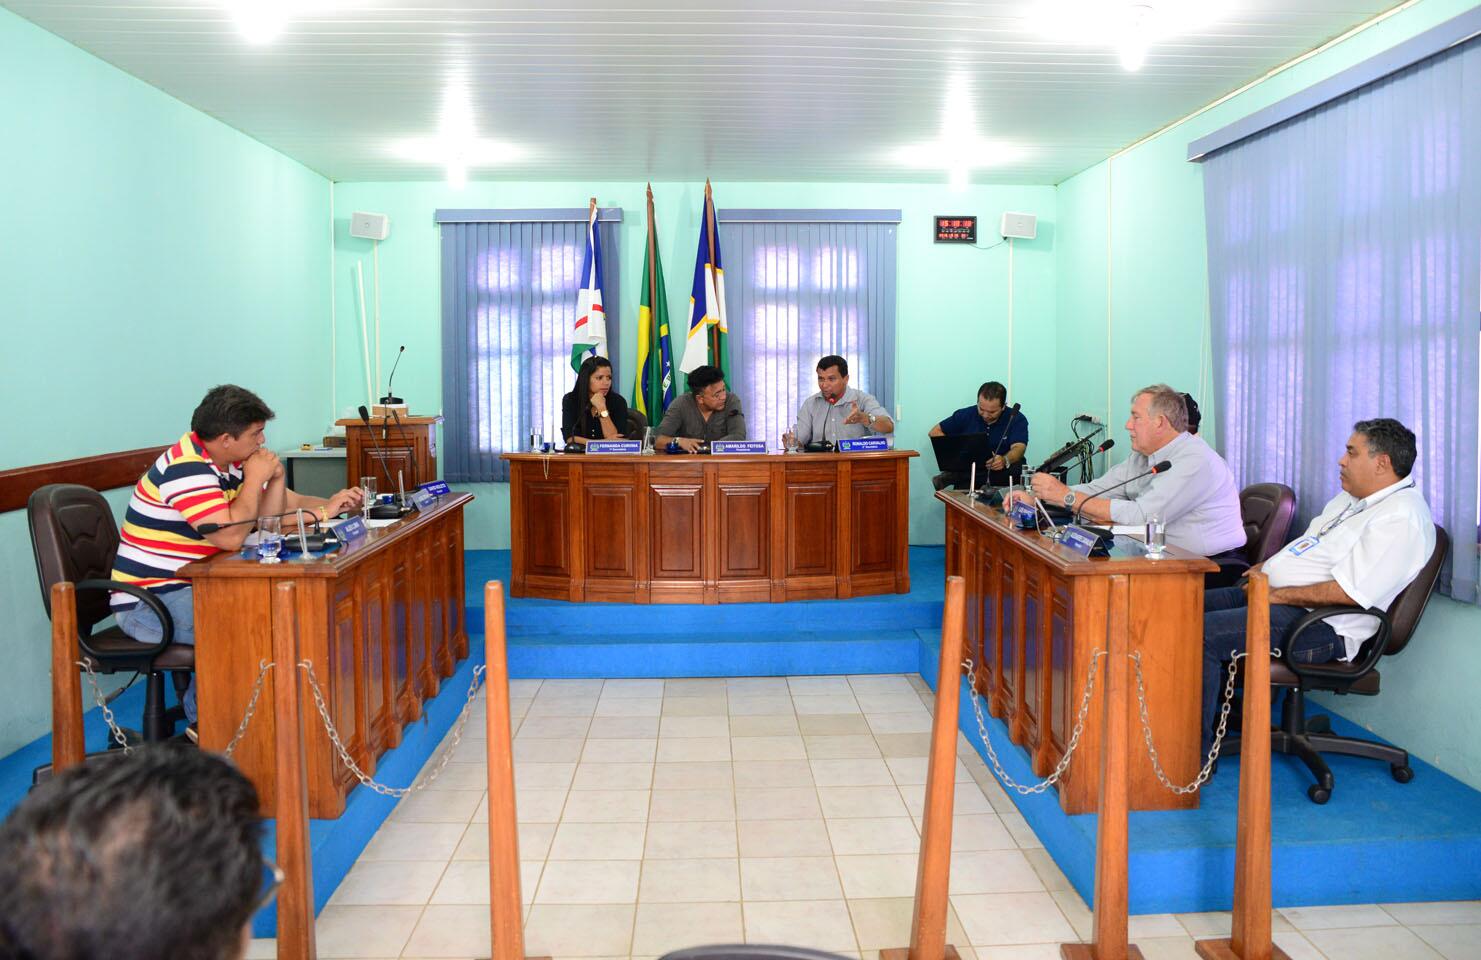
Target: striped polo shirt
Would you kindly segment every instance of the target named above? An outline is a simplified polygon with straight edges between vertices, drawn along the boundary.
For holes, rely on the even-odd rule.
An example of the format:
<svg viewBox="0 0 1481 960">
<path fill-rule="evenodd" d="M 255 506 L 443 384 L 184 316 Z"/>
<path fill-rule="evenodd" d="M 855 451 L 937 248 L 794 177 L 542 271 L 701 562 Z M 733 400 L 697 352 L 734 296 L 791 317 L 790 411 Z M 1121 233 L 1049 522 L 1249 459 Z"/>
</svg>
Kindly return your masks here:
<svg viewBox="0 0 1481 960">
<path fill-rule="evenodd" d="M 174 575 L 184 564 L 212 556 L 221 551 L 196 531 L 196 523 L 225 521 L 230 501 L 236 497 L 243 478 L 241 463 L 233 463 L 225 473 L 216 467 L 193 431 L 163 452 L 134 488 L 120 533 L 120 543 L 111 578 L 162 593 L 187 587 L 189 582 Z M 114 592 L 110 601 L 115 610 L 129 609 L 139 602 L 127 593 Z"/>
</svg>

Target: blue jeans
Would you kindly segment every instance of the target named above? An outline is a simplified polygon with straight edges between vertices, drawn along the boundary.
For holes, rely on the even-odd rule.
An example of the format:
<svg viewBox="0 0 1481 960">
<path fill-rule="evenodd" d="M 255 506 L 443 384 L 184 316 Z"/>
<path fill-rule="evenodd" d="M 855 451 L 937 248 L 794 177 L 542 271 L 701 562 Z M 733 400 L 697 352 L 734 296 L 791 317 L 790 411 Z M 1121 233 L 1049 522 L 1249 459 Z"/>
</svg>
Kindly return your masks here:
<svg viewBox="0 0 1481 960">
<path fill-rule="evenodd" d="M 1227 663 L 1235 650 L 1242 652 L 1246 649 L 1247 598 L 1242 587 L 1232 586 L 1205 591 L 1204 600 L 1204 634 L 1202 708 L 1202 741 L 1205 756 L 1213 741 L 1213 728 L 1227 679 Z M 1283 604 L 1270 604 L 1270 641 L 1272 651 L 1280 650 L 1283 658 L 1301 663 L 1326 663 L 1346 653 L 1345 642 L 1326 622 L 1315 623 L 1303 631 L 1294 649 L 1286 649 L 1287 635 L 1296 622 L 1308 612 L 1307 608 Z"/>
<path fill-rule="evenodd" d="M 195 645 L 193 614 L 193 591 L 189 586 L 181 589 L 155 595 L 169 613 L 173 622 L 173 643 Z M 116 619 L 123 632 L 132 638 L 144 643 L 157 643 L 164 633 L 159 619 L 149 607 L 140 602 L 133 607 L 118 613 Z M 190 685 L 184 697 L 183 705 L 188 723 L 195 723 L 197 718 L 195 678 L 192 674 Z"/>
</svg>

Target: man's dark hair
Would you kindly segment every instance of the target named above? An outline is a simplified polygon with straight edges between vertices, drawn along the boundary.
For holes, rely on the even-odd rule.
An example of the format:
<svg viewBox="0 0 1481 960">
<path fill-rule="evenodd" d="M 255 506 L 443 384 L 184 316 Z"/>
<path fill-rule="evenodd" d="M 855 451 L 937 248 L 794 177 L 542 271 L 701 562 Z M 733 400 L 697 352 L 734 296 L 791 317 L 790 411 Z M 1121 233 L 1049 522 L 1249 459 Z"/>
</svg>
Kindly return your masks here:
<svg viewBox="0 0 1481 960">
<path fill-rule="evenodd" d="M 988 400 L 996 400 L 1001 404 L 1006 404 L 1007 391 L 1004 385 L 996 381 L 988 381 L 981 385 L 977 393 L 978 398 Z"/>
<path fill-rule="evenodd" d="M 701 365 L 689 373 L 687 382 L 689 391 L 697 396 L 710 386 L 725 379 L 725 374 L 720 368 L 710 365 Z"/>
<path fill-rule="evenodd" d="M 254 393 L 238 386 L 227 384 L 214 387 L 207 393 L 193 413 L 191 424 L 192 431 L 202 440 L 211 440 L 226 434 L 236 437 L 253 424 L 270 420 L 275 416 L 272 410 Z"/>
<path fill-rule="evenodd" d="M 1363 435 L 1367 443 L 1370 455 L 1384 454 L 1388 456 L 1395 473 L 1401 479 L 1409 476 L 1417 458 L 1416 435 L 1397 420 L 1388 417 L 1355 422 L 1353 430 Z"/>
<path fill-rule="evenodd" d="M 1201 422 L 1201 413 L 1197 403 L 1191 394 L 1186 392 L 1182 394 L 1187 410 L 1187 433 L 1198 434 Z"/>
<path fill-rule="evenodd" d="M 45 960 L 222 960 L 239 956 L 244 928 L 262 889 L 264 876 L 258 798 L 252 783 L 225 759 L 185 744 L 168 742 L 135 747 L 130 755 L 99 758 L 64 771 L 31 792 L 0 827 L 0 957 Z"/>
<path fill-rule="evenodd" d="M 847 361 L 843 357 L 836 355 L 828 355 L 819 360 L 816 367 L 817 371 L 824 371 L 833 367 L 837 368 L 840 376 L 847 377 L 849 373 Z"/>
</svg>

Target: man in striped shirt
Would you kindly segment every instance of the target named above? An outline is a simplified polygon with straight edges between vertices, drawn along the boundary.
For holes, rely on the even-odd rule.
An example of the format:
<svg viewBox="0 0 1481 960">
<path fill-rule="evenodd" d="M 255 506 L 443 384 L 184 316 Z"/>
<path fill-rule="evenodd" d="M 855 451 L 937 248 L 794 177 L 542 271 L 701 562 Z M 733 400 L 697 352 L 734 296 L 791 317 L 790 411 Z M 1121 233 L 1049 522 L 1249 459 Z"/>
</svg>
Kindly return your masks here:
<svg viewBox="0 0 1481 960">
<path fill-rule="evenodd" d="M 210 390 L 193 413 L 190 431 L 164 452 L 136 484 L 123 521 L 112 579 L 149 589 L 172 615 L 174 643 L 194 644 L 192 593 L 189 582 L 176 574 L 187 563 L 240 548 L 252 528 L 251 520 L 301 508 L 326 520 L 332 515 L 360 509 L 364 494 L 357 488 L 342 490 L 326 500 L 294 493 L 286 487 L 283 468 L 276 455 L 264 446 L 264 427 L 274 414 L 258 396 L 236 385 L 221 385 Z M 159 642 L 163 627 L 152 611 L 127 593 L 115 592 L 110 603 L 123 632 L 144 643 Z M 192 730 L 196 717 L 195 688 L 193 680 L 183 704 Z M 221 525 L 208 534 L 197 529 L 207 523 Z"/>
</svg>

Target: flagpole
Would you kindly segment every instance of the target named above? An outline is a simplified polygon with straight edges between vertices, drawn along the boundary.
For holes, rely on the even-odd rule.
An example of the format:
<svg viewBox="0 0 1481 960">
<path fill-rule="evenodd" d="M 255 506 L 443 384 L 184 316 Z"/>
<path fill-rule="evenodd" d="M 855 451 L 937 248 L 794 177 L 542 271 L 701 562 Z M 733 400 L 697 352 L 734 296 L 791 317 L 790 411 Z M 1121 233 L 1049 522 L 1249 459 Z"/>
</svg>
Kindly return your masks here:
<svg viewBox="0 0 1481 960">
<path fill-rule="evenodd" d="M 648 280 L 650 295 L 650 350 L 654 373 L 652 381 L 658 388 L 658 402 L 653 404 L 651 395 L 647 398 L 653 408 L 650 412 L 650 417 L 663 410 L 662 400 L 663 396 L 661 372 L 662 372 L 662 352 L 657 319 L 659 315 L 657 300 L 658 296 L 656 275 L 657 269 L 655 220 L 653 194 L 650 181 L 646 188 L 647 235 L 647 260 L 649 275 Z"/>
<path fill-rule="evenodd" d="M 708 177 L 705 186 L 705 216 L 708 222 L 708 229 L 707 233 L 709 262 L 713 273 L 716 260 L 715 248 L 716 240 L 716 227 L 711 185 Z M 719 323 L 710 324 L 709 335 L 709 345 L 710 361 L 718 367 L 720 363 L 719 338 Z M 723 305 L 717 304 L 717 309 L 723 309 Z"/>
</svg>

